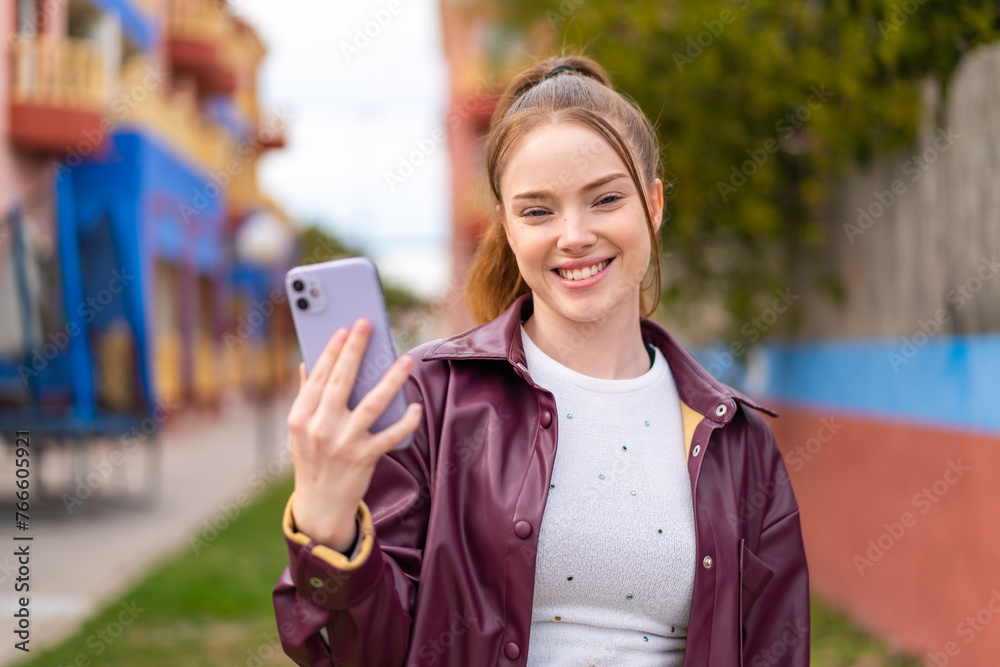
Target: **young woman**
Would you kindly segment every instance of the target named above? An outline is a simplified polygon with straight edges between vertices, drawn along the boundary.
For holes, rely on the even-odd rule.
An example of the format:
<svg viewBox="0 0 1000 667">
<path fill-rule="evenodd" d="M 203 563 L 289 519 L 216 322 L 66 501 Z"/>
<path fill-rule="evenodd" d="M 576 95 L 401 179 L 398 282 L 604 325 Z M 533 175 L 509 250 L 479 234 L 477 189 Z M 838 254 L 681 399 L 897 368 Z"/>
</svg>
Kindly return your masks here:
<svg viewBox="0 0 1000 667">
<path fill-rule="evenodd" d="M 497 213 L 471 268 L 466 297 L 470 310 L 483 324 L 451 338 L 427 343 L 400 357 L 386 377 L 352 412 L 345 406 L 371 327 L 363 321 L 335 333 L 311 376 L 305 377 L 287 420 L 296 483 L 282 522 L 291 560 L 273 591 L 282 648 L 300 665 L 586 666 L 591 665 L 734 667 L 740 665 L 809 665 L 808 578 L 796 500 L 761 406 L 712 378 L 667 331 L 649 318 L 659 294 L 659 239 L 663 202 L 658 145 L 647 117 L 612 87 L 601 67 L 585 57 L 561 57 L 531 66 L 510 84 L 493 116 L 485 156 Z M 401 386 L 412 404 L 400 422 L 373 436 L 367 430 Z M 389 451 L 411 432 L 415 441 L 403 450 Z"/>
</svg>

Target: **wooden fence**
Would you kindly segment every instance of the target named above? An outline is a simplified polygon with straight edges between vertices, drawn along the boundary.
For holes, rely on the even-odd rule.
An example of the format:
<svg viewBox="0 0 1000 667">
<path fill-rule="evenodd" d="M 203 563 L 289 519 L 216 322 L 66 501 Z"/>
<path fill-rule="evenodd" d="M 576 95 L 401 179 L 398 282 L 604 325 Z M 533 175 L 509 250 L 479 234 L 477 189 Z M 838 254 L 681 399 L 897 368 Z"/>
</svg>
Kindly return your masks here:
<svg viewBox="0 0 1000 667">
<path fill-rule="evenodd" d="M 805 322 L 797 337 L 808 339 L 909 336 L 932 327 L 930 320 L 936 320 L 945 334 L 1000 332 L 1000 139 L 1000 42 L 971 51 L 959 64 L 943 96 L 940 83 L 928 79 L 923 87 L 924 115 L 917 143 L 893 156 L 880 158 L 844 179 L 826 216 L 828 242 L 819 261 L 802 261 L 795 268 L 795 286 L 807 311 Z M 839 305 L 809 286 L 821 270 L 831 271 L 841 279 L 847 298 Z"/>
</svg>

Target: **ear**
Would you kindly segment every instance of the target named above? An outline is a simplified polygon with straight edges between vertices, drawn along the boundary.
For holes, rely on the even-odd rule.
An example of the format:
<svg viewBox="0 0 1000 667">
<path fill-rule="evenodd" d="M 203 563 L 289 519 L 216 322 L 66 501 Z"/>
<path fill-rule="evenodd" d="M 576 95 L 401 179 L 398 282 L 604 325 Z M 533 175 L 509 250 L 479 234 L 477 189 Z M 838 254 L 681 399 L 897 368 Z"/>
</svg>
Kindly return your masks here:
<svg viewBox="0 0 1000 667">
<path fill-rule="evenodd" d="M 656 179 L 650 187 L 648 200 L 650 203 L 650 210 L 653 220 L 654 228 L 657 234 L 662 223 L 662 217 L 664 204 L 663 193 L 663 185 L 661 179 Z"/>
<path fill-rule="evenodd" d="M 503 227 L 508 243 L 509 245 L 511 242 L 511 240 L 509 228 L 505 214 L 503 208 L 501 204 L 495 204 L 495 212 L 497 217 L 500 221 Z"/>
</svg>

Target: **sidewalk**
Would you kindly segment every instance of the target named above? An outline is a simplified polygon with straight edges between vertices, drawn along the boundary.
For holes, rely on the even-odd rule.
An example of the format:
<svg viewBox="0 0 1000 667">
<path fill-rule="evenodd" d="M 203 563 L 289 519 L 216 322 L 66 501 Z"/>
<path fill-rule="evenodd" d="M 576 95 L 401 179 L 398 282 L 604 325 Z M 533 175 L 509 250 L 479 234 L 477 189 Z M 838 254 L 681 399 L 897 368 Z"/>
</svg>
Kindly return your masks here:
<svg viewBox="0 0 1000 667">
<path fill-rule="evenodd" d="M 285 455 L 285 421 L 294 393 L 271 402 L 264 417 L 254 405 L 242 401 L 224 406 L 217 415 L 183 413 L 171 417 L 161 432 L 161 498 L 154 510 L 140 511 L 88 502 L 69 513 L 63 504 L 46 506 L 44 510 L 32 506 L 30 534 L 35 538 L 30 543 L 30 646 L 32 654 L 68 636 L 105 602 L 116 597 L 142 578 L 149 566 L 164 557 L 189 548 L 188 539 L 203 527 L 203 522 L 218 515 L 222 505 L 233 501 L 242 491 L 252 495 L 261 490 L 258 475 L 270 480 L 291 472 Z M 14 612 L 18 594 L 13 587 L 18 568 L 12 542 L 14 462 L 11 447 L 0 448 L 0 489 L 4 489 L 2 547 L 0 554 L 0 609 L 4 620 L 0 626 L 4 640 L 0 646 L 0 665 L 9 665 L 27 655 L 14 647 Z M 134 451 L 115 469 L 115 474 L 138 471 L 145 452 Z M 87 472 L 93 471 L 108 456 L 97 453 L 89 458 Z M 45 458 L 45 466 L 67 466 L 55 456 Z M 259 438 L 258 427 L 262 425 L 272 434 L 266 441 Z M 39 471 L 32 469 L 33 480 Z"/>
</svg>

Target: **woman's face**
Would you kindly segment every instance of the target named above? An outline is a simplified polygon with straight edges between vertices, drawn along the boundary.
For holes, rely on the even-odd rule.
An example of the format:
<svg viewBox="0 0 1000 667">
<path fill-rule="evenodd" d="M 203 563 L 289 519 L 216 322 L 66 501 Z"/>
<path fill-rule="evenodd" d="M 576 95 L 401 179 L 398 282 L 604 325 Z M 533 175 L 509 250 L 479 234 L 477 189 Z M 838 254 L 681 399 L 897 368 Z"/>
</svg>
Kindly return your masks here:
<svg viewBox="0 0 1000 667">
<path fill-rule="evenodd" d="M 538 126 L 513 145 L 499 185 L 504 204 L 498 211 L 521 274 L 532 291 L 535 315 L 562 320 L 562 324 L 599 321 L 609 317 L 636 318 L 639 312 L 640 285 L 650 262 L 650 240 L 640 197 L 620 156 L 597 132 L 580 123 L 564 122 Z M 649 189 L 648 198 L 654 223 L 659 228 L 662 206 L 662 183 L 657 179 Z"/>
</svg>

